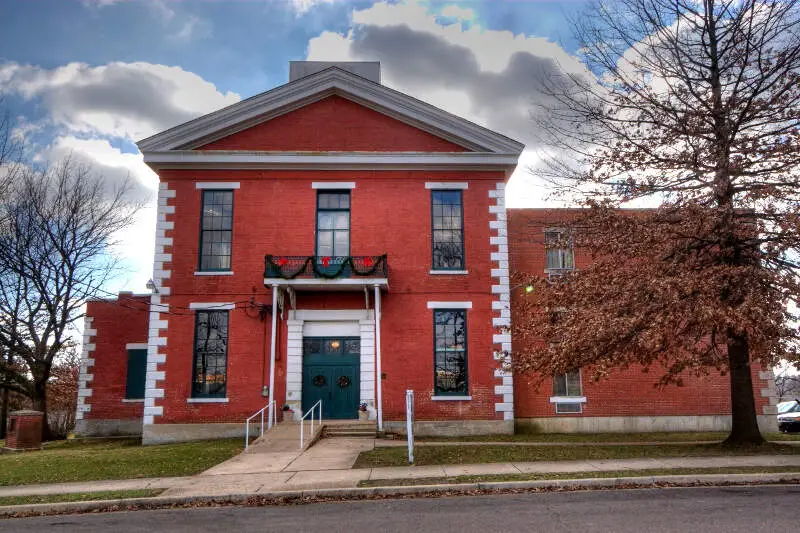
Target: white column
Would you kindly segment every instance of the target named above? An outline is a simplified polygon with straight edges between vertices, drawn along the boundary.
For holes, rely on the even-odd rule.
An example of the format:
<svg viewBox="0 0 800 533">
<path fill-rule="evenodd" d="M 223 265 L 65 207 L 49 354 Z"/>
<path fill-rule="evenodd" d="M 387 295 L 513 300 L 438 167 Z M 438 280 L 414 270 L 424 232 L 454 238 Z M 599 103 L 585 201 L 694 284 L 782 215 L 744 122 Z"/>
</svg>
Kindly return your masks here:
<svg viewBox="0 0 800 533">
<path fill-rule="evenodd" d="M 271 344 L 270 361 L 269 384 L 269 393 L 268 397 L 269 405 L 269 410 L 273 409 L 272 403 L 274 399 L 274 386 L 275 372 L 276 350 L 276 338 L 277 316 L 277 302 L 278 286 L 273 284 L 272 289 L 272 301 Z M 273 416 L 269 416 L 268 428 L 271 428 Z M 277 405 L 273 408 L 277 409 Z"/>
<path fill-rule="evenodd" d="M 382 384 L 381 345 L 380 322 L 381 324 L 381 295 L 379 286 L 375 285 L 374 289 L 375 295 L 375 342 L 376 364 L 376 383 L 377 405 L 377 412 L 378 430 L 382 432 L 383 428 L 382 392 Z"/>
</svg>

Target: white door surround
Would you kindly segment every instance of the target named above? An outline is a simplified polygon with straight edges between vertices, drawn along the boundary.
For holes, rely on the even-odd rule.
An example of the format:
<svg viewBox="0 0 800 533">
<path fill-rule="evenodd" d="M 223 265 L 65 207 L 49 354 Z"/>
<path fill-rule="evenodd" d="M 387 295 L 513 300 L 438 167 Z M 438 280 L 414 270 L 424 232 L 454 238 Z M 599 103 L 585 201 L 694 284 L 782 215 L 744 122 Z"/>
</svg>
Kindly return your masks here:
<svg viewBox="0 0 800 533">
<path fill-rule="evenodd" d="M 360 338 L 360 402 L 367 402 L 370 418 L 376 417 L 375 386 L 375 327 L 374 310 L 289 310 L 287 320 L 287 395 L 286 402 L 292 409 L 297 419 L 302 415 L 302 382 L 303 336 L 356 336 Z"/>
</svg>

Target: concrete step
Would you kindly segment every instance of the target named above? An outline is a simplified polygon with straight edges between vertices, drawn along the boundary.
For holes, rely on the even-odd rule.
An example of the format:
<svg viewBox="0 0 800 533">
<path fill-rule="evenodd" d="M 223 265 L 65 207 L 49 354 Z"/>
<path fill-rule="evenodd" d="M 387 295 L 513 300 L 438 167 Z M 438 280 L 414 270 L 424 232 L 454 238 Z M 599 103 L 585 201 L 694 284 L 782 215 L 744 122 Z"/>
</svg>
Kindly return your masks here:
<svg viewBox="0 0 800 533">
<path fill-rule="evenodd" d="M 363 421 L 354 422 L 344 421 L 331 423 L 325 423 L 323 430 L 323 437 L 330 438 L 351 438 L 355 437 L 370 438 L 377 438 L 377 425 L 375 422 Z"/>
</svg>

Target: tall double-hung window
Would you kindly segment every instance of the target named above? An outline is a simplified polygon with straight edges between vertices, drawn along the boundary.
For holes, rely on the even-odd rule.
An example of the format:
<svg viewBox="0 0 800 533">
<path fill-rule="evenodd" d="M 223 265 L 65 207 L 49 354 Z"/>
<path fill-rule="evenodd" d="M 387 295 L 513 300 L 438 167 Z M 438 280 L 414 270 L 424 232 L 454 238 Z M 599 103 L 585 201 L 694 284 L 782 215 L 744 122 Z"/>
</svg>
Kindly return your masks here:
<svg viewBox="0 0 800 533">
<path fill-rule="evenodd" d="M 463 210 L 463 198 L 461 190 L 432 190 L 432 269 L 444 271 L 451 270 L 461 271 L 465 269 Z"/>
<path fill-rule="evenodd" d="M 199 271 L 229 271 L 231 267 L 233 216 L 233 190 L 204 190 L 202 199 L 201 229 Z"/>
<path fill-rule="evenodd" d="M 350 256 L 350 191 L 327 191 L 317 193 L 317 219 L 316 256 L 331 258 L 344 257 Z"/>
<path fill-rule="evenodd" d="M 193 367 L 192 398 L 224 398 L 226 394 L 228 339 L 228 327 L 229 315 L 228 311 L 197 311 L 196 316 Z"/>
<path fill-rule="evenodd" d="M 434 395 L 439 396 L 465 396 L 468 394 L 466 310 L 446 310 L 434 310 Z"/>
</svg>

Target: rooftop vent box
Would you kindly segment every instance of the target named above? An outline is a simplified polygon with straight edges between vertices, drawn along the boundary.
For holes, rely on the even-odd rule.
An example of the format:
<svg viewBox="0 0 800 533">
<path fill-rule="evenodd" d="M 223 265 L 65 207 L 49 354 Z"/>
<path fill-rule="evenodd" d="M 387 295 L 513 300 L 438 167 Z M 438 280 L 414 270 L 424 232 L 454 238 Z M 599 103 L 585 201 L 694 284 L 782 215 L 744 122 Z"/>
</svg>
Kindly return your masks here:
<svg viewBox="0 0 800 533">
<path fill-rule="evenodd" d="M 312 61 L 291 61 L 290 66 L 289 81 L 291 82 L 296 80 L 316 73 L 331 67 L 336 67 L 367 79 L 376 83 L 380 83 L 380 62 L 376 61 L 370 62 L 334 62 Z"/>
</svg>

